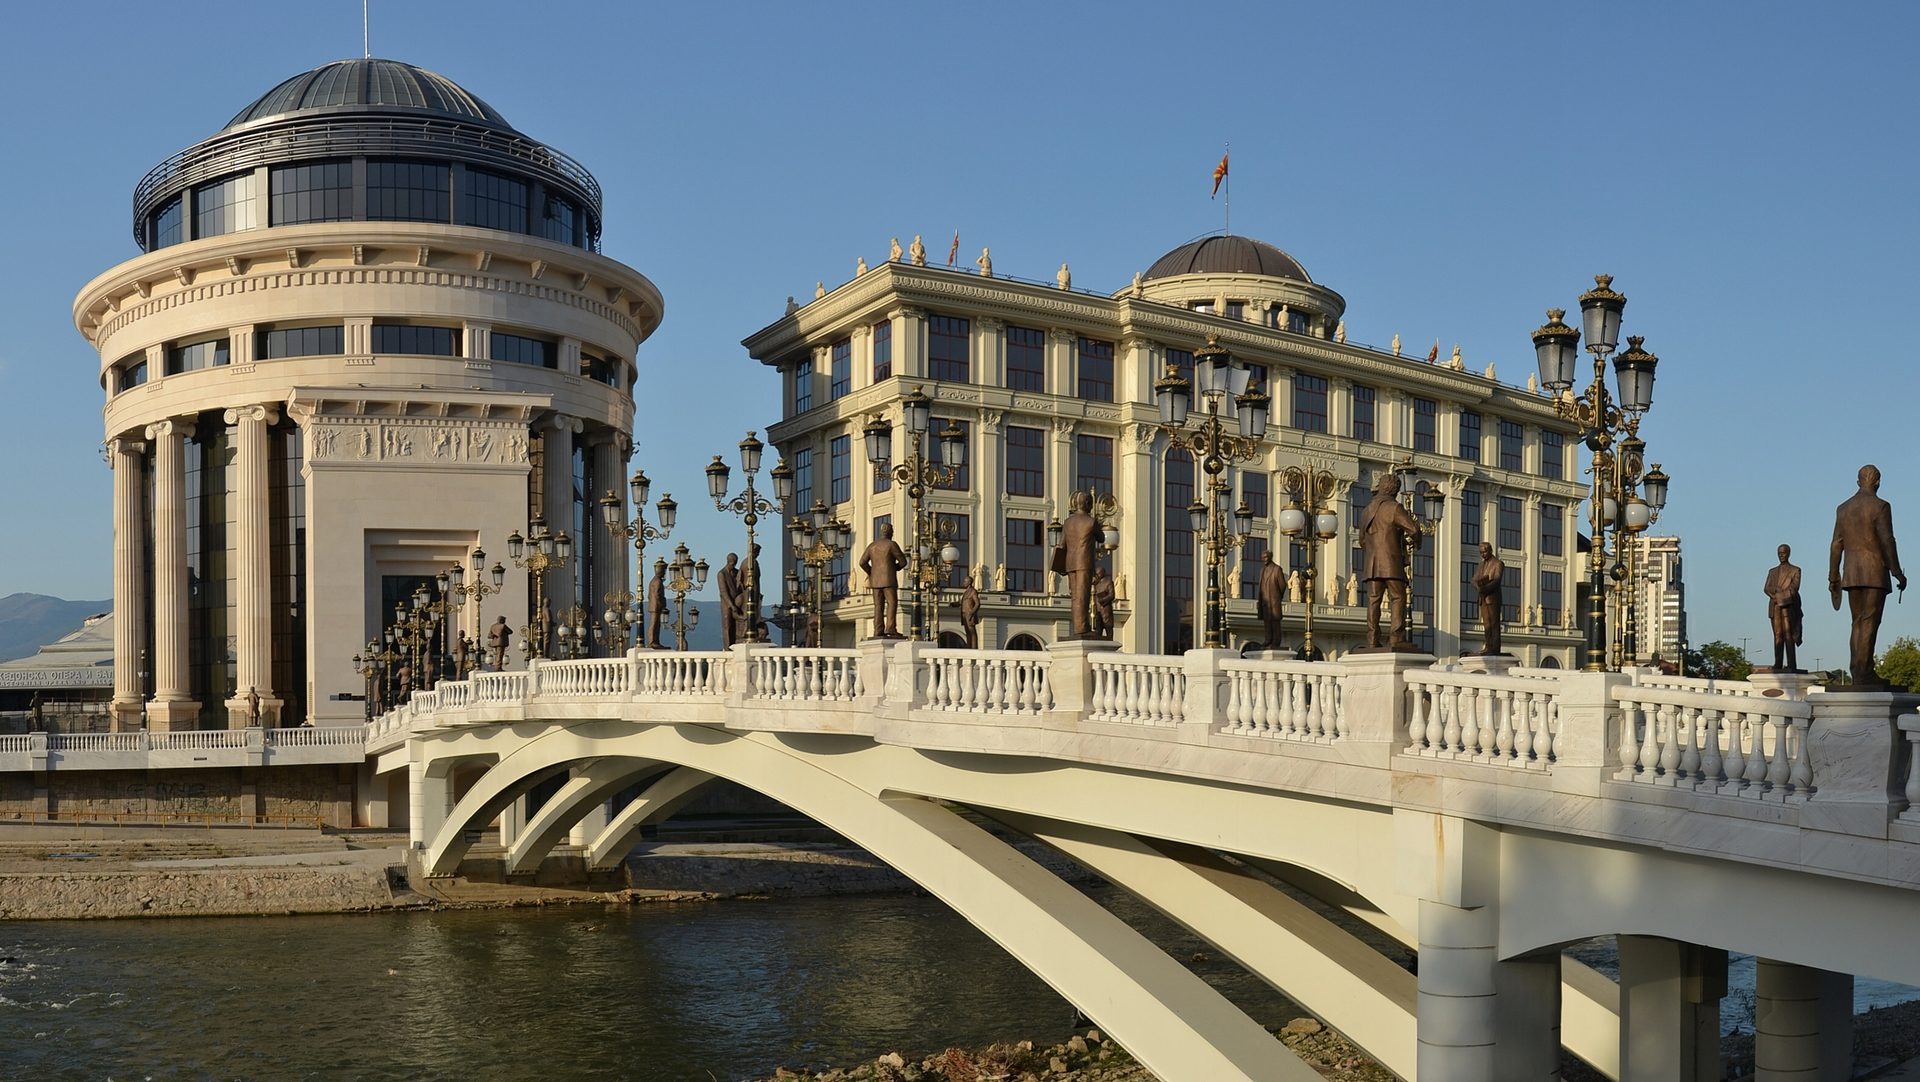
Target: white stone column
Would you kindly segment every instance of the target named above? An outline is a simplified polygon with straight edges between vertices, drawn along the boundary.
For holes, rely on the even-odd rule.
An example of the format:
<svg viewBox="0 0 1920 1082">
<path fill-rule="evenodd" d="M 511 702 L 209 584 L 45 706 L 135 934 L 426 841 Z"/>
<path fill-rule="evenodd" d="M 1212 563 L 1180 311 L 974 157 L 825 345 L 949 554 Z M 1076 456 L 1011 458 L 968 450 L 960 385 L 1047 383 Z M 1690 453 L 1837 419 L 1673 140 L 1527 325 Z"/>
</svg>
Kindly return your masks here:
<svg viewBox="0 0 1920 1082">
<path fill-rule="evenodd" d="M 1842 1082 L 1851 1077 L 1852 1047 L 1852 976 L 1760 958 L 1756 960 L 1755 1069 L 1754 1082 Z"/>
<path fill-rule="evenodd" d="M 224 421 L 235 429 L 235 533 L 233 548 L 235 594 L 236 676 L 234 695 L 227 702 L 229 729 L 255 725 L 276 726 L 282 704 L 272 686 L 271 540 L 269 502 L 268 427 L 277 418 L 274 409 L 262 404 L 225 410 Z M 259 717 L 254 719 L 248 697 L 249 688 L 259 695 Z"/>
<path fill-rule="evenodd" d="M 1497 924 L 1494 907 L 1462 908 L 1424 899 L 1418 902 L 1417 1045 L 1417 1073 L 1422 1082 L 1479 1082 L 1500 1077 L 1494 1066 L 1498 998 L 1495 983 Z"/>
<path fill-rule="evenodd" d="M 147 445 L 137 440 L 119 438 L 111 441 L 111 461 L 114 471 L 114 547 L 115 687 L 112 711 L 114 732 L 138 730 L 141 726 L 145 692 L 142 681 L 144 638 L 146 620 L 143 542 L 146 508 L 142 457 Z"/>
<path fill-rule="evenodd" d="M 154 625 L 154 694 L 149 714 L 152 727 L 161 732 L 193 724 L 199 707 L 191 698 L 188 668 L 188 598 L 186 578 L 186 517 L 184 440 L 192 434 L 193 423 L 180 419 L 170 419 L 147 426 L 146 437 L 154 449 L 155 476 L 153 509 Z"/>
<path fill-rule="evenodd" d="M 452 786 L 450 777 L 431 773 L 429 763 L 415 760 L 408 764 L 409 797 L 409 839 L 413 849 L 426 849 L 444 825 L 452 803 Z"/>
<path fill-rule="evenodd" d="M 1620 934 L 1618 941 L 1620 964 L 1620 1060 L 1622 1077 L 1650 1082 L 1713 1082 L 1719 1078 L 1719 1004 L 1726 991 L 1726 952 L 1664 938 Z"/>
</svg>

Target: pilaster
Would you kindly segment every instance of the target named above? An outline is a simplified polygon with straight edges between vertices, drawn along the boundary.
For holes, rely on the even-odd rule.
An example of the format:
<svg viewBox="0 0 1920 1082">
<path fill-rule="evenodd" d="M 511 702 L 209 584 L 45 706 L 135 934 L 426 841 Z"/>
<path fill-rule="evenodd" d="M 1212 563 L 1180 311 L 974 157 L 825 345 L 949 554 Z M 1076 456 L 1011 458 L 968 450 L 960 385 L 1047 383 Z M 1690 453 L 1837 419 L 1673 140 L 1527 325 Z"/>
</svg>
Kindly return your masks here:
<svg viewBox="0 0 1920 1082">
<path fill-rule="evenodd" d="M 143 456 L 147 445 L 139 441 L 121 438 L 110 442 L 114 500 L 114 609 L 115 613 L 113 731 L 121 732 L 141 729 L 144 701 L 143 670 L 144 629 L 148 616 L 145 605 L 146 588 L 143 543 L 146 510 Z"/>
<path fill-rule="evenodd" d="M 147 426 L 145 433 L 154 450 L 153 566 L 154 570 L 154 694 L 149 714 L 152 727 L 159 732 L 189 726 L 197 719 L 198 705 L 191 699 L 188 669 L 188 599 L 186 577 L 186 517 L 184 440 L 192 434 L 193 423 L 176 417 Z"/>
<path fill-rule="evenodd" d="M 235 429 L 235 500 L 233 568 L 235 591 L 236 680 L 233 696 L 227 700 L 228 728 L 235 729 L 253 725 L 276 726 L 282 704 L 272 685 L 271 545 L 269 504 L 268 425 L 278 418 L 275 410 L 262 404 L 226 410 L 223 420 Z M 254 717 L 248 691 L 259 696 L 259 715 Z"/>
</svg>

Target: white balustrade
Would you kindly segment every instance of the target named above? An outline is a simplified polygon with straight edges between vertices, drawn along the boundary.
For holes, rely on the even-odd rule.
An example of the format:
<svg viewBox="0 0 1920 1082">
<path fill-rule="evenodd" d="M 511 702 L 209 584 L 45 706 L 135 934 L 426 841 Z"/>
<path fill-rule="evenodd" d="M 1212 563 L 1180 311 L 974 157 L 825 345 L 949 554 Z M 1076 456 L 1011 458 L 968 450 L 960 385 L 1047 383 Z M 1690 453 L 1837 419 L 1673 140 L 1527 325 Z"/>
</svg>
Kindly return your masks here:
<svg viewBox="0 0 1920 1082">
<path fill-rule="evenodd" d="M 48 745 L 50 750 L 74 752 L 120 752 L 143 751 L 147 749 L 148 732 L 118 733 L 49 734 Z"/>
<path fill-rule="evenodd" d="M 1898 719 L 1897 726 L 1906 739 L 1907 763 L 1903 793 L 1907 806 L 1900 816 L 1902 820 L 1920 822 L 1920 714 L 1907 714 Z"/>
<path fill-rule="evenodd" d="M 691 652 L 646 650 L 638 652 L 635 694 L 642 698 L 723 698 L 727 690 L 727 652 Z"/>
<path fill-rule="evenodd" d="M 1554 742 L 1559 731 L 1558 685 L 1532 676 L 1520 677 L 1453 671 L 1439 666 L 1407 673 L 1408 717 L 1406 754 L 1430 758 L 1460 760 L 1517 769 L 1547 769 L 1555 759 Z"/>
<path fill-rule="evenodd" d="M 247 733 L 243 730 L 190 730 L 186 731 L 154 732 L 148 734 L 150 749 L 156 751 L 229 749 L 247 747 Z"/>
<path fill-rule="evenodd" d="M 498 671 L 473 674 L 470 678 L 471 692 L 470 703 L 515 703 L 523 701 L 527 696 L 530 683 L 530 674 L 525 671 Z"/>
<path fill-rule="evenodd" d="M 1164 726 L 1178 725 L 1184 720 L 1187 683 L 1183 658 L 1146 655 L 1100 654 L 1087 658 L 1091 681 L 1088 715 L 1089 721 Z"/>
<path fill-rule="evenodd" d="M 927 707 L 935 710 L 975 713 L 990 713 L 1034 716 L 1053 707 L 1049 656 L 1033 651 L 991 651 L 956 649 L 930 649 L 922 654 L 928 669 Z"/>
<path fill-rule="evenodd" d="M 749 698 L 790 701 L 849 701 L 861 694 L 863 687 L 858 669 L 858 652 L 848 649 L 777 648 L 752 648 L 749 654 Z"/>
<path fill-rule="evenodd" d="M 367 743 L 371 727 L 365 724 L 331 727 L 302 727 L 265 730 L 265 746 L 286 748 L 301 747 L 333 747 Z"/>
<path fill-rule="evenodd" d="M 1348 733 L 1341 697 L 1341 665 L 1327 662 L 1228 660 L 1221 662 L 1227 678 L 1226 732 L 1284 740 L 1329 743 Z"/>
<path fill-rule="evenodd" d="M 575 698 L 586 697 L 616 697 L 628 691 L 629 668 L 625 656 L 614 658 L 587 658 L 544 662 L 538 666 L 539 679 L 538 694 L 545 697 Z"/>
<path fill-rule="evenodd" d="M 33 737 L 27 734 L 15 734 L 11 735 L 0 735 L 0 755 L 13 754 L 26 754 L 31 752 Z"/>
<path fill-rule="evenodd" d="M 1619 708 L 1610 739 L 1619 764 L 1614 780 L 1757 799 L 1804 801 L 1817 786 L 1805 742 L 1813 708 L 1804 700 L 1772 698 L 1733 688 L 1743 682 L 1717 682 L 1714 691 L 1644 684 L 1616 688 L 1613 695 Z"/>
</svg>

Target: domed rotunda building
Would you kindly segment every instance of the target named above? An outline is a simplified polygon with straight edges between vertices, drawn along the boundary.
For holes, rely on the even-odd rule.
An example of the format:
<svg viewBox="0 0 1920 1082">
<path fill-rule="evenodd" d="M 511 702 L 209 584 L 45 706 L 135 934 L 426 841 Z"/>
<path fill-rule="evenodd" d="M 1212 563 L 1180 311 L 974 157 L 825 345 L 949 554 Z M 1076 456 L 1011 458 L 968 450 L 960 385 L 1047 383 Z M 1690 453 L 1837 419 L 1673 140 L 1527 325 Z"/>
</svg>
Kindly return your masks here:
<svg viewBox="0 0 1920 1082">
<path fill-rule="evenodd" d="M 518 632 L 530 617 L 528 578 L 507 560 L 506 537 L 538 520 L 573 538 L 572 559 L 545 574 L 551 607 L 599 613 L 606 593 L 626 588 L 624 547 L 607 541 L 595 496 L 609 488 L 625 496 L 637 351 L 663 317 L 660 293 L 641 273 L 601 254 L 602 191 L 583 165 L 517 130 L 492 106 L 443 76 L 397 61 L 353 58 L 294 76 L 257 98 L 212 136 L 166 159 L 137 184 L 132 205 L 137 255 L 86 284 L 72 307 L 76 326 L 98 350 L 114 489 L 115 727 L 167 729 L 358 722 L 367 681 L 353 660 L 390 620 L 394 604 L 456 563 L 491 589 L 491 564 L 508 564 L 499 593 L 466 601 L 449 620 L 476 639 L 500 615 Z M 477 548 L 492 550 L 479 574 L 470 565 Z"/>
</svg>

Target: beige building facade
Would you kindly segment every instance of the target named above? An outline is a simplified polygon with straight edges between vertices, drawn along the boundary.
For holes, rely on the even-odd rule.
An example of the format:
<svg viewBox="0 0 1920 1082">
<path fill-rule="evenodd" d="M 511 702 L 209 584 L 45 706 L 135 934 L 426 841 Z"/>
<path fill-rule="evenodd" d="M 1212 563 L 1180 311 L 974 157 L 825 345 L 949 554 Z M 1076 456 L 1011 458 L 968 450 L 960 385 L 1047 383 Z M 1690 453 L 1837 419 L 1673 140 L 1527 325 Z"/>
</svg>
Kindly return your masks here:
<svg viewBox="0 0 1920 1082">
<path fill-rule="evenodd" d="M 161 163 L 135 191 L 135 236 L 144 252 L 87 283 L 72 307 L 77 328 L 99 352 L 106 440 L 114 475 L 115 727 L 167 729 L 359 721 L 366 682 L 352 660 L 391 618 L 392 603 L 481 548 L 508 568 L 498 595 L 465 600 L 450 622 L 476 638 L 497 614 L 519 629 L 529 621 L 529 578 L 507 561 L 506 537 L 538 520 L 575 537 L 574 559 L 547 574 L 547 596 L 598 613 L 605 593 L 627 587 L 623 546 L 607 542 L 596 499 L 610 488 L 625 501 L 637 349 L 662 319 L 661 295 L 641 273 L 599 253 L 600 187 L 581 165 L 517 131 L 485 103 L 443 77 L 402 63 L 371 59 L 336 62 L 289 79 L 250 105 L 217 134 Z"/>
<path fill-rule="evenodd" d="M 1507 564 L 1505 648 L 1531 664 L 1572 665 L 1579 640 L 1574 618 L 1580 500 L 1576 436 L 1547 398 L 1468 369 L 1457 355 L 1427 360 L 1346 342 L 1345 300 L 1272 245 L 1237 236 L 1212 236 L 1170 251 L 1122 291 L 1108 296 L 1073 290 L 1065 267 L 1052 285 L 932 265 L 916 254 L 878 264 L 745 339 L 747 351 L 780 374 L 784 417 L 768 433 L 795 473 L 798 510 L 818 500 L 854 530 L 854 552 L 834 565 L 826 639 L 844 645 L 870 633 L 872 610 L 856 554 L 887 523 L 909 547 L 914 517 L 904 486 L 877 476 L 866 458 L 861 430 L 876 414 L 893 424 L 895 461 L 907 453 L 900 400 L 917 388 L 933 398 L 933 429 L 961 426 L 967 445 L 964 475 L 924 498 L 961 558 L 942 595 L 942 630 L 955 632 L 958 590 L 969 572 L 981 591 L 983 647 L 1044 646 L 1065 634 L 1066 603 L 1046 562 L 1045 525 L 1066 515 L 1073 491 L 1089 489 L 1115 497 L 1116 637 L 1128 651 L 1174 652 L 1195 645 L 1194 598 L 1204 596 L 1205 566 L 1185 509 L 1205 483 L 1192 457 L 1170 447 L 1155 406 L 1153 384 L 1172 366 L 1190 378 L 1193 354 L 1212 338 L 1249 366 L 1271 399 L 1271 425 L 1257 458 L 1230 467 L 1230 508 L 1245 500 L 1255 518 L 1249 539 L 1229 552 L 1224 582 L 1230 637 L 1236 645 L 1260 638 L 1254 598 L 1263 556 L 1269 551 L 1290 576 L 1283 642 L 1296 649 L 1311 595 L 1317 648 L 1333 655 L 1364 643 L 1365 585 L 1355 578 L 1358 515 L 1383 471 L 1405 465 L 1447 496 L 1441 527 L 1414 558 L 1415 640 L 1441 656 L 1479 649 L 1477 599 L 1469 584 L 1484 539 Z M 1289 468 L 1332 473 L 1340 531 L 1313 556 L 1318 578 L 1307 578 L 1307 546 L 1276 533 Z"/>
</svg>

